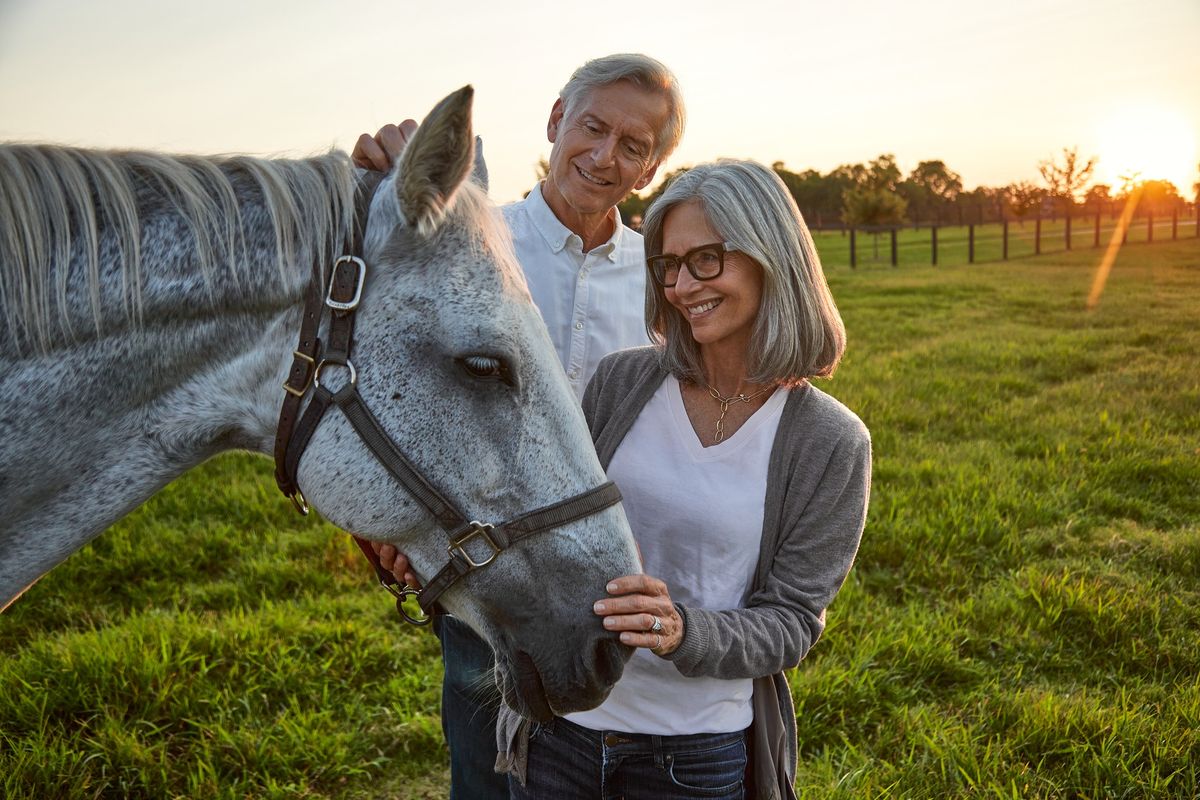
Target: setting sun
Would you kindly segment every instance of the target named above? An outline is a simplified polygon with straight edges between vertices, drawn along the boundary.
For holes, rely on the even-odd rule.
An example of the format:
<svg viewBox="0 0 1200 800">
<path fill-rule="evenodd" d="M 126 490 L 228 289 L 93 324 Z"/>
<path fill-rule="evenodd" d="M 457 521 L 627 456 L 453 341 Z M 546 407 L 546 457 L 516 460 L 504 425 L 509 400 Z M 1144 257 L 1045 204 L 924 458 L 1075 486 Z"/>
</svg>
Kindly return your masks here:
<svg viewBox="0 0 1200 800">
<path fill-rule="evenodd" d="M 1190 199 L 1193 193 L 1192 186 L 1197 180 L 1197 162 L 1200 158 L 1197 130 L 1180 114 L 1157 107 L 1126 108 L 1103 122 L 1099 131 L 1099 148 L 1096 180 L 1111 185 L 1115 194 L 1127 177 L 1135 176 L 1140 180 L 1156 179 L 1167 180 L 1174 184 L 1184 198 Z"/>
</svg>

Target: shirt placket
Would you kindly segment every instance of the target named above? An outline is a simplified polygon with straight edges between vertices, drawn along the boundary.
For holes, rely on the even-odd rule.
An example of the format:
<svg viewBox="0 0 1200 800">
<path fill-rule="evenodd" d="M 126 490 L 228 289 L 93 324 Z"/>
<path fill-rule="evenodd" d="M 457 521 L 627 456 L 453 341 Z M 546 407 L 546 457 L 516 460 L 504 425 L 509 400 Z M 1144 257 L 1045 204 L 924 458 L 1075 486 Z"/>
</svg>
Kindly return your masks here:
<svg viewBox="0 0 1200 800">
<path fill-rule="evenodd" d="M 587 336 L 589 332 L 591 285 L 593 278 L 592 272 L 599 257 L 593 254 L 583 255 L 577 274 L 570 326 L 570 340 L 567 375 L 572 386 L 578 393 L 578 385 L 585 379 L 587 351 Z"/>
</svg>

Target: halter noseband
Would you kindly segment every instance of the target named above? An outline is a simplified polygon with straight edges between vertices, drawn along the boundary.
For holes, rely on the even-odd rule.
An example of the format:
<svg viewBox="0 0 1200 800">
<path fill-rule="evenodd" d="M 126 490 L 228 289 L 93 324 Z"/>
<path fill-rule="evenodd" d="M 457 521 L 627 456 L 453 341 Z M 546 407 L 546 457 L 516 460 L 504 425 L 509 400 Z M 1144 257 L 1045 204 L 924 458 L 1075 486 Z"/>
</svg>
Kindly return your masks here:
<svg viewBox="0 0 1200 800">
<path fill-rule="evenodd" d="M 357 536 L 353 538 L 375 570 L 381 585 L 395 597 L 398 611 L 408 623 L 427 625 L 439 597 L 464 575 L 488 565 L 504 550 L 532 535 L 593 515 L 619 502 L 621 493 L 611 481 L 556 503 L 525 513 L 497 526 L 467 519 L 407 458 L 366 405 L 357 388 L 357 374 L 350 359 L 355 318 L 368 271 L 362 255 L 362 242 L 371 195 L 381 179 L 368 172 L 370 187 L 360 184 L 356 195 L 356 215 L 348 254 L 335 259 L 325 298 L 321 296 L 323 267 L 318 263 L 308 287 L 299 338 L 288 377 L 275 440 L 275 478 L 280 489 L 303 515 L 310 510 L 296 479 L 298 465 L 308 443 L 331 404 L 340 408 L 364 444 L 384 467 L 448 534 L 448 562 L 420 591 L 401 584 L 384 568 L 368 542 Z M 348 381 L 334 393 L 321 383 L 322 369 L 340 366 L 348 371 Z M 331 309 L 329 337 L 323 348 L 317 334 L 324 307 Z M 481 561 L 473 559 L 465 547 L 474 540 L 488 551 Z M 402 603 L 415 596 L 423 615 L 412 617 Z M 300 408 L 311 388 L 311 399 L 301 415 Z"/>
</svg>

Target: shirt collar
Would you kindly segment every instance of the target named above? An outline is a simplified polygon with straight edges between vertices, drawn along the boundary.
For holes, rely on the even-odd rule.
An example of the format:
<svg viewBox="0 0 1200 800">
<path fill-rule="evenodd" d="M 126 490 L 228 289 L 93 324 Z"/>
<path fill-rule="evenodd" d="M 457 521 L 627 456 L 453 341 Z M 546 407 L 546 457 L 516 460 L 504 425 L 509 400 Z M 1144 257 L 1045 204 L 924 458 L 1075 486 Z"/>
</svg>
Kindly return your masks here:
<svg viewBox="0 0 1200 800">
<path fill-rule="evenodd" d="M 532 222 L 553 252 L 557 253 L 564 249 L 573 237 L 579 237 L 560 221 L 546 202 L 539 183 L 533 187 L 526 199 L 526 208 Z M 617 261 L 617 252 L 625 232 L 618 210 L 614 207 L 609 213 L 615 217 L 614 232 L 608 240 L 594 250 L 612 262 Z"/>
</svg>

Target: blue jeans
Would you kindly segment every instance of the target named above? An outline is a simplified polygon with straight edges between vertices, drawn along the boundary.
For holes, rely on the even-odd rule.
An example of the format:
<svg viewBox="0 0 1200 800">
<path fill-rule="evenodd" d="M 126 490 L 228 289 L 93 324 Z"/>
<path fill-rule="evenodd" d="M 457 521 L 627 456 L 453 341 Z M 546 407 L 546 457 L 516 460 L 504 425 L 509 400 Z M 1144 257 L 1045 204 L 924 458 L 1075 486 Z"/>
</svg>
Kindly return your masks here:
<svg viewBox="0 0 1200 800">
<path fill-rule="evenodd" d="M 450 752 L 451 781 L 450 800 L 509 800 L 509 790 L 506 776 L 495 773 L 497 709 L 500 701 L 493 682 L 494 657 L 490 646 L 465 624 L 451 616 L 441 615 L 434 618 L 433 627 L 441 642 L 444 666 L 442 698 L 442 727 Z"/>
<path fill-rule="evenodd" d="M 536 728 L 530 737 L 527 782 L 523 787 L 513 775 L 510 782 L 512 800 L 625 800 L 682 800 L 686 798 L 718 798 L 722 800 L 744 800 L 743 782 L 747 759 L 745 732 L 672 736 L 659 736 L 590 730 L 561 718 Z"/>
</svg>

